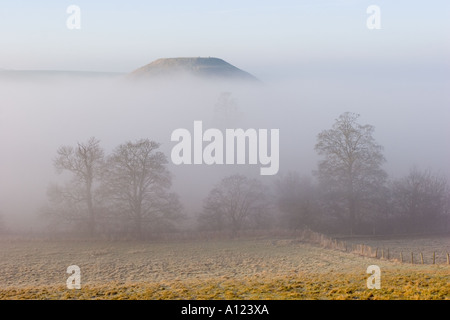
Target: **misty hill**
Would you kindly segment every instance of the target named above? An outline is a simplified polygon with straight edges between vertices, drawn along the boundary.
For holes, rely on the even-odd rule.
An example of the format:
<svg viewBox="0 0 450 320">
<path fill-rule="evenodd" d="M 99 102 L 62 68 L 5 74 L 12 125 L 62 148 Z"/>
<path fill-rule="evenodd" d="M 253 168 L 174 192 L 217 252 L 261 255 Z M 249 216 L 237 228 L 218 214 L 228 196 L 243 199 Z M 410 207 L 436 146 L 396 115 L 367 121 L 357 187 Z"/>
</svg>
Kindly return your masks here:
<svg viewBox="0 0 450 320">
<path fill-rule="evenodd" d="M 129 78 L 136 79 L 151 79 L 172 76 L 176 77 L 186 75 L 205 79 L 234 80 L 240 80 L 258 82 L 259 80 L 254 76 L 236 67 L 221 59 L 212 57 L 204 58 L 199 57 L 195 58 L 188 58 L 165 58 L 159 59 L 151 63 L 137 69 L 129 74 Z"/>
</svg>

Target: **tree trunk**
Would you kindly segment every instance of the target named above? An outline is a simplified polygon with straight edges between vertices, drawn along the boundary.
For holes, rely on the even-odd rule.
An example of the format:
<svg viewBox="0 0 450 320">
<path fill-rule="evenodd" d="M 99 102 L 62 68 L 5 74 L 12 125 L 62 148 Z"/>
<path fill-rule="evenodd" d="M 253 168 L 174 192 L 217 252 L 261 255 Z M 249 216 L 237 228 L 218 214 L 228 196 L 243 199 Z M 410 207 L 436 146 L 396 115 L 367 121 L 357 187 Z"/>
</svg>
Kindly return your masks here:
<svg viewBox="0 0 450 320">
<path fill-rule="evenodd" d="M 233 219 L 232 222 L 232 239 L 237 238 L 238 233 L 240 228 L 239 223 L 237 220 L 238 219 Z"/>
<path fill-rule="evenodd" d="M 142 221 L 140 213 L 135 215 L 135 235 L 136 239 L 141 240 L 142 240 Z"/>
<path fill-rule="evenodd" d="M 135 233 L 134 237 L 139 240 L 142 240 L 142 202 L 140 196 L 139 198 L 134 200 L 134 211 L 133 209 L 135 227 L 134 229 Z"/>
<path fill-rule="evenodd" d="M 348 199 L 349 220 L 350 234 L 353 235 L 355 230 L 356 214 L 356 204 L 353 187 L 353 183 L 352 178 L 350 178 L 350 182 L 348 188 L 348 195 L 347 193 Z"/>
<path fill-rule="evenodd" d="M 86 191 L 87 203 L 89 219 L 89 224 L 88 228 L 90 237 L 93 237 L 95 233 L 95 223 L 96 225 L 94 210 L 93 205 L 92 188 L 92 184 L 89 180 L 89 182 L 87 182 Z"/>
<path fill-rule="evenodd" d="M 356 212 L 355 199 L 354 201 L 353 195 L 350 195 L 349 200 L 349 219 L 350 231 L 351 235 L 353 235 L 355 230 Z"/>
</svg>

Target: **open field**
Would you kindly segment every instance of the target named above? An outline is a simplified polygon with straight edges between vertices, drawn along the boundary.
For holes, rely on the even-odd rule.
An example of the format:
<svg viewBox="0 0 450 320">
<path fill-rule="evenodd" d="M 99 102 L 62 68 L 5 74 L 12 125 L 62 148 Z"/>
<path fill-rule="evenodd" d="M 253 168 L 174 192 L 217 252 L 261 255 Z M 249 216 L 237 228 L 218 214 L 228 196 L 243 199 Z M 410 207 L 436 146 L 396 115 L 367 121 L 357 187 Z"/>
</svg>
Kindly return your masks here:
<svg viewBox="0 0 450 320">
<path fill-rule="evenodd" d="M 444 264 L 436 265 L 413 265 L 364 257 L 335 250 L 326 249 L 292 240 L 280 240 L 261 239 L 257 240 L 221 240 L 205 242 L 195 241 L 154 243 L 128 242 L 40 241 L 0 241 L 0 299 L 450 299 L 450 266 Z M 368 290 L 365 282 L 369 276 L 366 272 L 367 267 L 373 263 L 381 267 L 381 290 Z M 69 265 L 78 265 L 81 269 L 81 290 L 66 289 L 67 269 Z"/>
</svg>

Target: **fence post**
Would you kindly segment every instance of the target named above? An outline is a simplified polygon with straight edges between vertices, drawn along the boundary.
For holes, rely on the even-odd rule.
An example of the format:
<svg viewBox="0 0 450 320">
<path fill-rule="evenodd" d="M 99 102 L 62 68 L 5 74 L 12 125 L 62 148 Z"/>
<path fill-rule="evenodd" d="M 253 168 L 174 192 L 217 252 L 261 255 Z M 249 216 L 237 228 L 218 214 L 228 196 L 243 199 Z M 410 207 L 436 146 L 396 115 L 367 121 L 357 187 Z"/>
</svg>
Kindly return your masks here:
<svg viewBox="0 0 450 320">
<path fill-rule="evenodd" d="M 400 252 L 401 262 L 402 264 L 403 262 L 403 256 L 402 252 Z"/>
<path fill-rule="evenodd" d="M 435 264 L 435 252 L 433 252 L 433 264 Z"/>
<path fill-rule="evenodd" d="M 450 256 L 448 252 L 447 255 L 447 264 L 450 264 Z"/>
<path fill-rule="evenodd" d="M 411 252 L 411 264 L 414 264 L 413 252 Z"/>
<path fill-rule="evenodd" d="M 381 258 L 384 259 L 384 249 L 382 249 L 382 253 Z"/>
<path fill-rule="evenodd" d="M 424 264 L 424 261 L 422 252 L 420 252 L 421 262 L 421 264 Z"/>
</svg>

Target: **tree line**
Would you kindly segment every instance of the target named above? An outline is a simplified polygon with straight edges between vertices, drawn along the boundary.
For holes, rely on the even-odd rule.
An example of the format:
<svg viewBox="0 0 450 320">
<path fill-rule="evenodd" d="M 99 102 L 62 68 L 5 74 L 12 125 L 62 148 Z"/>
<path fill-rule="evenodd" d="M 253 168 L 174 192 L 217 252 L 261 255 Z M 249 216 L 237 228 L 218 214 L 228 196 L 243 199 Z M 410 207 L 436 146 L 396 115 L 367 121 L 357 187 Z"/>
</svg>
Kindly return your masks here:
<svg viewBox="0 0 450 320">
<path fill-rule="evenodd" d="M 263 184 L 260 180 L 237 174 L 226 177 L 219 181 L 205 197 L 202 210 L 197 217 L 198 230 L 228 232 L 233 236 L 250 229 L 264 230 L 273 228 L 300 229 L 305 227 L 325 233 L 360 234 L 384 234 L 450 232 L 450 193 L 446 178 L 429 170 L 411 169 L 408 175 L 399 179 L 390 179 L 381 166 L 386 162 L 381 147 L 373 138 L 374 126 L 358 124 L 359 114 L 346 112 L 338 117 L 330 129 L 318 133 L 315 149 L 321 158 L 315 171 L 311 175 L 303 176 L 294 171 L 281 175 L 270 185 Z M 148 139 L 121 144 L 107 157 L 96 138 L 92 138 L 86 143 L 80 143 L 75 147 L 63 146 L 58 149 L 54 164 L 58 172 L 71 174 L 71 180 L 65 185 L 51 185 L 48 190 L 48 202 L 42 212 L 56 225 L 83 230 L 91 236 L 102 234 L 111 234 L 143 238 L 161 231 L 176 231 L 183 217 L 181 204 L 176 194 L 171 191 L 171 175 L 167 168 L 167 157 L 158 150 L 159 144 Z"/>
</svg>

